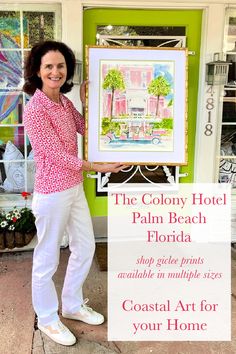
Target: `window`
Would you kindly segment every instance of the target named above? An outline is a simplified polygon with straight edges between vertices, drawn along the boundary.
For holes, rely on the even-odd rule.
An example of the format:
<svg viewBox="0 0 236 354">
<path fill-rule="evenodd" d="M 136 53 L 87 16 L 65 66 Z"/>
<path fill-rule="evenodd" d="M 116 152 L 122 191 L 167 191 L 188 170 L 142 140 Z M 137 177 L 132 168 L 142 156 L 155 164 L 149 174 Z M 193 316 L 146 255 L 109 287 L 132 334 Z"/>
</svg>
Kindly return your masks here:
<svg viewBox="0 0 236 354">
<path fill-rule="evenodd" d="M 0 16 L 0 119 L 0 193 L 20 193 L 23 191 L 32 191 L 34 180 L 34 163 L 30 145 L 24 129 L 22 116 L 25 105 L 29 99 L 29 96 L 22 92 L 24 61 L 30 49 L 36 42 L 48 39 L 60 39 L 60 29 L 59 22 L 61 18 L 60 9 L 60 5 L 34 5 L 18 5 L 1 5 Z"/>
<path fill-rule="evenodd" d="M 229 70 L 228 81 L 224 88 L 223 97 L 222 118 L 220 135 L 218 163 L 219 169 L 219 182 L 231 183 L 233 189 L 235 192 L 236 184 L 236 73 L 235 69 L 236 57 L 236 11 L 233 9 L 227 9 L 226 16 L 225 37 L 224 46 L 225 60 L 230 63 Z"/>
</svg>

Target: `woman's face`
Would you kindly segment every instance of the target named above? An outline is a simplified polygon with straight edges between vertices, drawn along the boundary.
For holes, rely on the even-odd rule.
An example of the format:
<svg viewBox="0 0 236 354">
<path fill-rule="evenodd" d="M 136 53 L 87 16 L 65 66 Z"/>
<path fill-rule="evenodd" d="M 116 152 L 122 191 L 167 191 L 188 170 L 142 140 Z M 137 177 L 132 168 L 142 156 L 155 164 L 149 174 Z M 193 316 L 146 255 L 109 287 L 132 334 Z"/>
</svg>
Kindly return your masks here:
<svg viewBox="0 0 236 354">
<path fill-rule="evenodd" d="M 42 82 L 42 91 L 49 93 L 52 92 L 58 92 L 60 91 L 60 87 L 65 83 L 67 75 L 67 68 L 65 59 L 61 52 L 57 51 L 49 51 L 41 58 L 41 62 L 40 69 L 37 75 L 41 78 Z"/>
</svg>

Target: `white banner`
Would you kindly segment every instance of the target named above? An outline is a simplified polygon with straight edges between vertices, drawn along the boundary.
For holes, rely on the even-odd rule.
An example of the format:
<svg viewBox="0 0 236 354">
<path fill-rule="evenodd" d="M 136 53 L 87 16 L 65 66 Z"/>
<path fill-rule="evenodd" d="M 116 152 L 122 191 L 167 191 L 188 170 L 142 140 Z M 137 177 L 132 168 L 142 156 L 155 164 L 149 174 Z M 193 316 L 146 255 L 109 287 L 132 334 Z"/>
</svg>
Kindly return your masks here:
<svg viewBox="0 0 236 354">
<path fill-rule="evenodd" d="M 231 262 L 230 249 L 231 195 L 230 184 L 179 184 L 179 191 L 160 191 L 124 192 L 118 190 L 109 192 L 108 234 L 108 340 L 137 341 L 185 341 L 224 341 L 231 340 Z"/>
</svg>

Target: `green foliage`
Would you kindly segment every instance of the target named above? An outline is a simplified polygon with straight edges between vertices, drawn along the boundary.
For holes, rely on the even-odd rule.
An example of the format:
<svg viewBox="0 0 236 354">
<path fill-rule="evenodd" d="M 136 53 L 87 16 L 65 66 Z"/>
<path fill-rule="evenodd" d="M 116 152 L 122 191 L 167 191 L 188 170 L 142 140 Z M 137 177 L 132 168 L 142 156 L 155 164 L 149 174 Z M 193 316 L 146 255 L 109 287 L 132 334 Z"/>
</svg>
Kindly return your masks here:
<svg viewBox="0 0 236 354">
<path fill-rule="evenodd" d="M 103 89 L 111 89 L 112 91 L 117 90 L 125 90 L 125 84 L 123 76 L 121 72 L 122 71 L 120 71 L 116 69 L 110 69 L 104 79 L 103 85 Z"/>
<path fill-rule="evenodd" d="M 114 123 L 112 124 L 114 124 L 112 128 L 114 133 L 115 133 L 116 136 L 120 136 L 121 132 L 120 125 L 120 123 L 116 122 Z"/>
<path fill-rule="evenodd" d="M 6 230 L 13 231 L 17 231 L 22 233 L 26 233 L 31 232 L 36 230 L 35 223 L 35 218 L 30 208 L 25 207 L 21 209 L 14 208 L 14 209 L 9 211 L 5 211 L 1 210 L 0 213 L 0 230 L 4 231 Z"/>
<path fill-rule="evenodd" d="M 153 129 L 158 129 L 162 128 L 162 122 L 156 122 L 152 124 Z"/>
<path fill-rule="evenodd" d="M 173 118 L 165 118 L 164 120 L 163 118 L 162 124 L 162 128 L 167 129 L 173 129 Z"/>
<path fill-rule="evenodd" d="M 2 222 L 3 224 L 5 220 L 5 214 L 2 209 L 1 211 L 0 209 L 0 227 L 4 228 L 3 227 L 5 226 L 2 226 Z"/>
<path fill-rule="evenodd" d="M 168 103 L 168 107 L 173 106 L 173 99 L 171 99 Z"/>
<path fill-rule="evenodd" d="M 32 212 L 29 208 L 26 207 L 21 209 L 21 217 L 16 221 L 15 226 L 15 230 L 18 231 L 22 233 L 26 233 L 31 232 L 36 230 L 35 223 L 35 218 Z"/>
<path fill-rule="evenodd" d="M 101 134 L 104 135 L 105 135 L 110 131 L 110 127 L 111 121 L 109 118 L 103 118 L 102 121 L 102 130 Z"/>
<path fill-rule="evenodd" d="M 160 122 L 154 122 L 152 126 L 154 130 L 155 129 L 165 129 L 169 130 L 173 129 L 173 118 L 165 118 Z"/>
<path fill-rule="evenodd" d="M 148 87 L 148 93 L 158 97 L 161 96 L 167 96 L 171 91 L 171 87 L 167 80 L 162 76 L 159 76 L 157 77 L 151 81 Z"/>
<path fill-rule="evenodd" d="M 106 133 L 112 132 L 116 134 L 114 135 L 119 135 L 120 133 L 120 123 L 118 122 L 114 122 L 109 119 L 110 118 L 106 118 L 108 117 L 102 119 L 102 130 L 101 134 L 104 135 L 108 134 Z"/>
</svg>

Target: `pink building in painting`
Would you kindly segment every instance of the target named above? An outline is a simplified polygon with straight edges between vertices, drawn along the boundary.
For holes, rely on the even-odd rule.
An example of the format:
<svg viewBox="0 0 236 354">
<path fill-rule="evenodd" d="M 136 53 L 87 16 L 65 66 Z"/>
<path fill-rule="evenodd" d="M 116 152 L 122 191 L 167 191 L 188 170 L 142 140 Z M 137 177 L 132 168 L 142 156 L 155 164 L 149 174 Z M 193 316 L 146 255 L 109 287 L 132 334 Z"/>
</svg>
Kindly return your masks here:
<svg viewBox="0 0 236 354">
<path fill-rule="evenodd" d="M 153 66 L 146 65 L 142 67 L 133 65 L 133 66 L 121 64 L 118 69 L 123 73 L 126 87 L 125 93 L 117 90 L 116 89 L 113 100 L 113 112 L 114 116 L 118 117 L 122 115 L 143 117 L 146 116 L 156 116 L 157 98 L 148 94 L 147 88 L 153 78 Z M 167 107 L 168 102 L 166 101 L 165 97 L 159 97 L 159 105 L 158 114 L 160 118 L 168 118 L 173 116 L 172 109 L 171 107 Z M 111 92 L 107 91 L 104 91 L 103 100 L 103 117 L 109 117 L 111 110 Z M 104 78 L 111 67 L 104 64 L 102 67 L 102 77 Z"/>
</svg>

